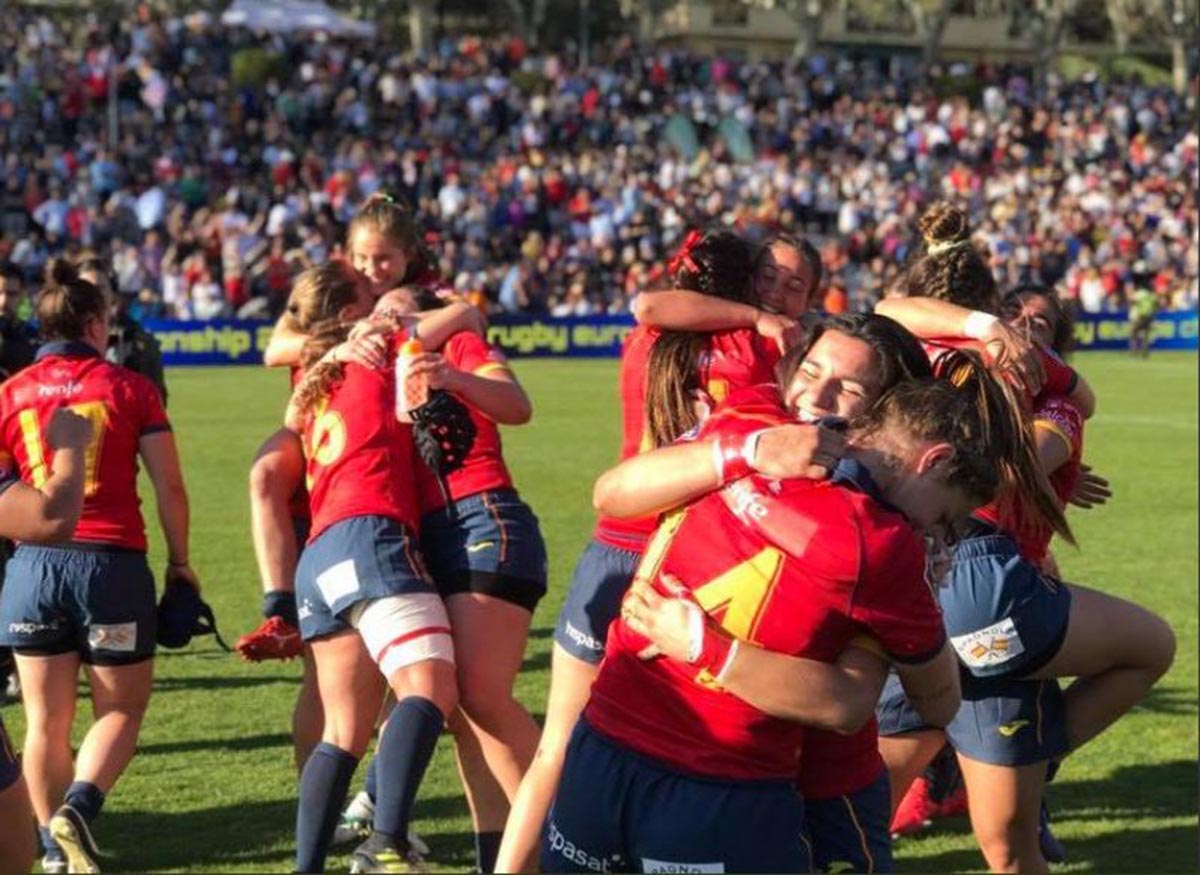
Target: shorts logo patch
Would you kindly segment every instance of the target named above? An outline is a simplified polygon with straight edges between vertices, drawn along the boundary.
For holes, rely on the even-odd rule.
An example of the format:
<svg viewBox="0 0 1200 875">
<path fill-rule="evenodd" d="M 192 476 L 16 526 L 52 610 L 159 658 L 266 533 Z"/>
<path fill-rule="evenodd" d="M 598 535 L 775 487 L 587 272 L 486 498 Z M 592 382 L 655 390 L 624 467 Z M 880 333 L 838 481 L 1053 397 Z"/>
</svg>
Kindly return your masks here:
<svg viewBox="0 0 1200 875">
<path fill-rule="evenodd" d="M 1011 618 L 1005 618 L 999 622 L 985 628 L 963 635 L 951 637 L 951 642 L 964 665 L 970 668 L 980 668 L 1001 665 L 1024 653 L 1024 646 Z"/>
<path fill-rule="evenodd" d="M 643 873 L 723 873 L 727 870 L 723 862 L 701 863 L 665 861 L 642 857 L 641 860 Z"/>
<path fill-rule="evenodd" d="M 360 590 L 360 584 L 353 559 L 348 559 L 330 567 L 316 577 L 316 584 L 322 595 L 327 605 L 332 606 L 341 599 L 354 594 Z"/>
<path fill-rule="evenodd" d="M 132 652 L 136 651 L 137 635 L 137 622 L 90 626 L 88 633 L 88 645 L 91 650 L 101 650 L 115 652 Z"/>
<path fill-rule="evenodd" d="M 59 621 L 55 620 L 48 623 L 39 623 L 31 621 L 13 622 L 9 624 L 8 630 L 10 634 L 33 635 L 42 632 L 58 631 L 59 627 Z"/>
<path fill-rule="evenodd" d="M 1000 735 L 1007 738 L 1014 736 L 1018 732 L 1026 726 L 1030 725 L 1030 720 L 1017 720 L 997 726 L 997 730 Z"/>
</svg>

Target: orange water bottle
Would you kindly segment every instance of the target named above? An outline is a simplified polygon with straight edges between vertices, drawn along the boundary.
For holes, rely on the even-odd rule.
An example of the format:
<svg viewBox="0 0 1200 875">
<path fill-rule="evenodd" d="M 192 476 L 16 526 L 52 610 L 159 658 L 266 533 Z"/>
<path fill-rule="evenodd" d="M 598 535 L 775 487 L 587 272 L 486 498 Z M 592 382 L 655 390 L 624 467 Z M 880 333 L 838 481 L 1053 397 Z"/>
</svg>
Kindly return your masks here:
<svg viewBox="0 0 1200 875">
<path fill-rule="evenodd" d="M 399 348 L 395 363 L 396 401 L 395 407 L 397 419 L 402 422 L 412 422 L 411 412 L 428 402 L 429 388 L 427 375 L 411 374 L 411 366 L 413 359 L 423 353 L 423 345 L 420 340 L 414 338 L 403 342 Z"/>
</svg>

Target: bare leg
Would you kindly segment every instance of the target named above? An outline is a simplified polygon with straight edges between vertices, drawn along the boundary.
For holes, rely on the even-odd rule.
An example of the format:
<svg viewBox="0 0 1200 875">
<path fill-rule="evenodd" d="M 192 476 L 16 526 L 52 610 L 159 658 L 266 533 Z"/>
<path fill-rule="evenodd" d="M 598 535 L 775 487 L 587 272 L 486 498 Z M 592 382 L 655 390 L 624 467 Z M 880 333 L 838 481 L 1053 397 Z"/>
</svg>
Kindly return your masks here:
<svg viewBox="0 0 1200 875">
<path fill-rule="evenodd" d="M 1026 875 L 1039 875 L 1050 870 L 1041 852 L 1038 835 L 1039 815 L 1046 772 L 1045 761 L 1019 767 L 996 766 L 973 760 L 960 754 L 958 758 L 967 789 L 972 828 L 990 871 Z"/>
<path fill-rule="evenodd" d="M 295 766 L 298 772 L 302 770 L 312 750 L 321 739 L 324 726 L 324 712 L 318 689 L 315 666 L 311 647 L 306 647 L 302 653 L 303 665 L 302 685 L 298 691 L 292 717 L 292 735 Z"/>
<path fill-rule="evenodd" d="M 34 837 L 34 827 L 35 821 L 26 784 L 23 778 L 19 778 L 16 782 L 0 792 L 0 872 L 26 873 L 31 871 L 36 853 L 36 843 Z"/>
<path fill-rule="evenodd" d="M 304 482 L 304 458 L 299 438 L 289 429 L 279 429 L 260 448 L 250 471 L 251 531 L 257 565 L 264 592 L 279 591 L 293 591 L 298 552 L 289 501 Z"/>
<path fill-rule="evenodd" d="M 150 699 L 154 661 L 149 659 L 131 665 L 117 666 L 86 666 L 91 687 L 95 721 L 87 733 L 79 749 L 75 771 L 75 780 L 89 782 L 106 793 L 112 788 L 133 757 L 139 732 Z"/>
<path fill-rule="evenodd" d="M 16 660 L 23 691 L 23 701 L 27 722 L 23 758 L 23 769 L 34 811 L 39 824 L 45 825 L 60 805 L 74 774 L 70 736 L 76 705 L 76 691 L 80 662 L 76 652 L 46 657 L 17 655 Z"/>
<path fill-rule="evenodd" d="M 1072 602 L 1066 636 L 1057 654 L 1032 676 L 1038 678 L 1077 677 L 1065 691 L 1068 738 L 1073 751 L 1102 732 L 1139 702 L 1172 664 L 1175 651 L 1175 639 L 1171 628 L 1158 616 L 1128 601 L 1072 584 Z"/>
<path fill-rule="evenodd" d="M 598 667 L 573 657 L 556 643 L 553 648 L 551 683 L 545 723 L 537 750 L 513 802 L 497 861 L 496 871 L 502 873 L 537 872 L 538 854 L 543 824 L 551 806 L 562 771 L 569 739 L 589 697 L 591 686 L 599 672 Z"/>
<path fill-rule="evenodd" d="M 891 789 L 891 809 L 893 816 L 911 784 L 935 758 L 945 743 L 945 733 L 940 730 L 930 729 L 879 738 L 880 753 L 887 767 Z"/>
</svg>

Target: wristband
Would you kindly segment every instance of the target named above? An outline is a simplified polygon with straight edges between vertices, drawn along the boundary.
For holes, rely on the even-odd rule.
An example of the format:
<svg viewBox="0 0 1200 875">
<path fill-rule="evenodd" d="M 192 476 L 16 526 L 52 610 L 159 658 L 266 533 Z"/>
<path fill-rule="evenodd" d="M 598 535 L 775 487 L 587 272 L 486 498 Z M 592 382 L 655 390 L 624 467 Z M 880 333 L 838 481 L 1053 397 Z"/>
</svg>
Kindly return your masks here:
<svg viewBox="0 0 1200 875">
<path fill-rule="evenodd" d="M 724 435 L 717 438 L 713 443 L 713 463 L 718 482 L 722 486 L 755 473 L 753 465 L 758 443 L 763 430 L 758 430 L 744 437 Z"/>
<path fill-rule="evenodd" d="M 736 641 L 705 623 L 702 651 L 698 663 L 702 669 L 707 670 L 709 674 L 715 677 L 728 669 L 728 663 Z"/>
<path fill-rule="evenodd" d="M 702 659 L 704 650 L 706 626 L 706 617 L 699 605 L 693 602 L 685 601 L 688 609 L 688 624 L 689 646 L 686 661 L 693 666 Z"/>
<path fill-rule="evenodd" d="M 740 639 L 733 639 L 725 658 L 724 662 L 714 676 L 715 679 L 718 684 L 724 684 L 735 660 L 740 648 Z"/>
<path fill-rule="evenodd" d="M 963 329 L 964 335 L 973 339 L 980 340 L 986 337 L 999 320 L 994 315 L 979 311 L 971 311 L 964 322 Z"/>
</svg>

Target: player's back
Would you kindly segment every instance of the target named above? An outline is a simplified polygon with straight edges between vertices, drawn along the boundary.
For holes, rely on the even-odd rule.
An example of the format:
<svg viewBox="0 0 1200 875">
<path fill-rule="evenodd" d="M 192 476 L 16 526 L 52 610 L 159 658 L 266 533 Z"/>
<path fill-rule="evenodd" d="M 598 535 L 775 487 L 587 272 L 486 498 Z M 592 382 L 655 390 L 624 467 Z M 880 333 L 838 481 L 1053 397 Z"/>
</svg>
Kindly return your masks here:
<svg viewBox="0 0 1200 875">
<path fill-rule="evenodd" d="M 306 417 L 303 434 L 307 465 L 307 476 L 313 520 L 310 542 L 332 524 L 351 517 L 373 515 L 390 517 L 416 531 L 418 518 L 411 426 L 395 420 L 395 382 L 392 369 L 375 369 L 348 362 L 342 377 Z"/>
<path fill-rule="evenodd" d="M 0 426 L 5 452 L 17 463 L 22 479 L 40 487 L 53 469 L 53 452 L 45 440 L 45 431 L 55 410 L 64 405 L 92 420 L 94 433 L 86 454 L 85 505 L 73 540 L 111 544 L 145 551 L 146 539 L 137 490 L 137 457 L 142 436 L 170 429 L 157 388 L 148 378 L 106 361 L 86 344 L 61 342 L 43 345 L 36 362 L 0 387 Z"/>
<path fill-rule="evenodd" d="M 754 477 L 741 480 L 665 519 L 647 548 L 641 572 L 654 579 L 667 573 L 691 588 L 700 604 L 731 635 L 774 651 L 832 662 L 855 635 L 876 633 L 881 570 L 891 559 L 909 552 L 908 567 L 899 569 L 898 599 L 907 599 L 924 589 L 926 614 L 938 615 L 923 581 L 924 554 L 919 541 L 899 515 L 874 506 L 872 498 L 842 485 L 805 480 L 775 481 Z M 643 753 L 692 773 L 736 779 L 794 778 L 804 727 L 771 717 L 714 687 L 711 678 L 684 664 L 659 659 L 649 663 L 638 658 L 647 641 L 619 621 L 610 626 L 607 655 L 585 714 L 598 730 Z M 904 650 L 901 633 L 888 642 Z"/>
</svg>

